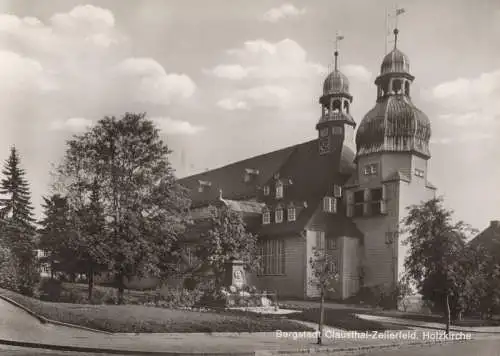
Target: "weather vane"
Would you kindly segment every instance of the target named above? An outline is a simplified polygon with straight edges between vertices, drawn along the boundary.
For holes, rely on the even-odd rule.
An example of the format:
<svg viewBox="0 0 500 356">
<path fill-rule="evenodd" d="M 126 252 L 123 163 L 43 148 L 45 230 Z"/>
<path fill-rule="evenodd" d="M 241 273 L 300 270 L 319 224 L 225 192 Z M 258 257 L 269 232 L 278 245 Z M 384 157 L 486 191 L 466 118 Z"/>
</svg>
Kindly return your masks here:
<svg viewBox="0 0 500 356">
<path fill-rule="evenodd" d="M 394 48 L 396 48 L 397 44 L 397 36 L 399 32 L 398 27 L 398 20 L 399 16 L 405 13 L 407 11 L 403 8 L 397 6 L 399 5 L 395 5 L 394 10 L 392 14 L 390 13 L 386 10 L 386 32 L 387 30 L 385 45 L 385 52 L 387 55 L 387 37 L 392 34 L 394 34 Z M 394 27 L 393 31 L 390 30 L 389 25 L 389 18 L 392 18 L 390 17 L 394 18 Z"/>
<path fill-rule="evenodd" d="M 337 70 L 338 68 L 338 58 L 339 42 L 344 39 L 344 36 L 339 33 L 339 31 L 336 32 L 335 43 L 334 62 L 334 69 Z"/>
</svg>

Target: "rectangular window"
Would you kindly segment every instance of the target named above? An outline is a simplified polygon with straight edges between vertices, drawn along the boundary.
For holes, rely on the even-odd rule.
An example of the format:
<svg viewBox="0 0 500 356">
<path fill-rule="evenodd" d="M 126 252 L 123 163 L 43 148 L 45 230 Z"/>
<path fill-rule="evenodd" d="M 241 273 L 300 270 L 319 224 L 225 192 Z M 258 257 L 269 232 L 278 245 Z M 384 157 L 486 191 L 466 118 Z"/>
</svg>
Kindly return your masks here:
<svg viewBox="0 0 500 356">
<path fill-rule="evenodd" d="M 278 223 L 282 223 L 283 221 L 283 209 L 277 209 L 275 212 L 275 222 Z"/>
<path fill-rule="evenodd" d="M 324 128 L 320 130 L 320 135 L 321 137 L 325 137 L 328 136 L 328 132 L 329 132 L 328 128 Z"/>
<path fill-rule="evenodd" d="M 333 250 L 337 249 L 337 239 L 335 238 L 328 238 L 327 241 L 327 249 L 329 250 Z"/>
<path fill-rule="evenodd" d="M 337 198 L 341 198 L 342 196 L 342 187 L 339 185 L 334 185 L 334 197 Z"/>
<path fill-rule="evenodd" d="M 336 127 L 332 127 L 332 133 L 335 135 L 341 135 L 343 132 L 343 128 L 338 126 L 334 126 Z"/>
<path fill-rule="evenodd" d="M 377 215 L 381 214 L 381 203 L 380 201 L 378 202 L 371 203 L 371 214 L 373 215 Z"/>
<path fill-rule="evenodd" d="M 278 184 L 276 187 L 276 198 L 279 199 L 283 198 L 283 186 L 282 184 Z"/>
<path fill-rule="evenodd" d="M 378 171 L 378 168 L 376 164 L 372 164 L 371 166 L 370 164 L 370 172 L 372 175 L 376 175 Z"/>
<path fill-rule="evenodd" d="M 264 186 L 263 191 L 264 195 L 267 196 L 271 193 L 270 192 L 269 186 Z"/>
<path fill-rule="evenodd" d="M 364 204 L 356 204 L 354 207 L 354 216 L 356 217 L 360 217 L 364 215 Z"/>
<path fill-rule="evenodd" d="M 359 190 L 354 193 L 354 202 L 356 203 L 360 203 L 364 202 L 364 190 Z"/>
<path fill-rule="evenodd" d="M 418 177 L 423 178 L 424 176 L 424 170 L 419 169 L 415 169 L 415 175 Z"/>
<path fill-rule="evenodd" d="M 382 188 L 377 188 L 375 189 L 371 189 L 371 200 L 374 201 L 379 201 L 383 199 L 383 193 Z"/>
<path fill-rule="evenodd" d="M 332 197 L 324 197 L 323 200 L 323 211 L 329 213 L 335 213 L 336 211 L 336 199 Z"/>
<path fill-rule="evenodd" d="M 281 275 L 285 273 L 285 251 L 284 240 L 278 240 L 265 240 L 260 243 L 260 275 Z"/>
<path fill-rule="evenodd" d="M 265 224 L 270 224 L 270 212 L 266 211 L 268 212 L 264 212 L 262 216 L 262 223 Z"/>
<path fill-rule="evenodd" d="M 325 232 L 321 231 L 317 231 L 316 234 L 316 249 L 322 250 L 325 249 Z"/>
<path fill-rule="evenodd" d="M 364 167 L 364 175 L 370 175 L 371 169 L 370 171 L 370 166 L 368 165 Z"/>
<path fill-rule="evenodd" d="M 296 219 L 296 209 L 293 207 L 289 207 L 287 211 L 287 215 L 288 221 L 295 221 Z"/>
<path fill-rule="evenodd" d="M 377 175 L 378 173 L 378 164 L 374 163 L 375 164 L 370 164 L 365 166 L 364 169 L 364 175 Z"/>
</svg>

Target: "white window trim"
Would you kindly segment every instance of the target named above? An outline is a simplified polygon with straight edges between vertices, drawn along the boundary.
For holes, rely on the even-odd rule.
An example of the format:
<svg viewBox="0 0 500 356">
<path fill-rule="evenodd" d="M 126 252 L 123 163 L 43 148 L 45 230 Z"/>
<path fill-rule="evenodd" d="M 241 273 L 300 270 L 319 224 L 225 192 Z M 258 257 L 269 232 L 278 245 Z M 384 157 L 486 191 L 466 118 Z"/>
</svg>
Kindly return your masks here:
<svg viewBox="0 0 500 356">
<path fill-rule="evenodd" d="M 282 223 L 283 221 L 284 210 L 282 208 L 278 208 L 275 212 L 275 222 L 278 223 Z"/>
<path fill-rule="evenodd" d="M 269 186 L 265 185 L 267 186 L 264 186 L 263 191 L 264 195 L 267 196 L 270 194 L 270 190 Z"/>
<path fill-rule="evenodd" d="M 336 199 L 333 197 L 328 196 L 323 198 L 323 211 L 329 213 L 335 213 L 336 211 Z"/>
<path fill-rule="evenodd" d="M 262 223 L 265 224 L 270 224 L 271 216 L 270 212 L 268 211 L 267 211 L 262 214 Z"/>
<path fill-rule="evenodd" d="M 296 208 L 294 207 L 289 207 L 287 210 L 287 218 L 289 222 L 294 221 L 296 221 Z"/>
<path fill-rule="evenodd" d="M 276 198 L 279 199 L 283 198 L 284 194 L 283 184 L 280 183 L 276 185 Z"/>
</svg>

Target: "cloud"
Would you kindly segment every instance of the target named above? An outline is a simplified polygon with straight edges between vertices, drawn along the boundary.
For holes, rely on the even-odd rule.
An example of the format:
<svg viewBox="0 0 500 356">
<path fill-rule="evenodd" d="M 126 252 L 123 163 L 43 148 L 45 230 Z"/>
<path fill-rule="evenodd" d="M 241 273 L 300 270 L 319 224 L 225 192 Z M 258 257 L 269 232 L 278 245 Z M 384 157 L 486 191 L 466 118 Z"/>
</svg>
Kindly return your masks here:
<svg viewBox="0 0 500 356">
<path fill-rule="evenodd" d="M 283 87 L 271 85 L 264 85 L 262 86 L 258 86 L 234 92 L 233 96 L 219 101 L 219 105 L 221 101 L 226 105 L 226 109 L 231 106 L 233 110 L 239 109 L 264 108 L 282 108 L 290 104 L 292 96 L 290 91 Z"/>
<path fill-rule="evenodd" d="M 446 128 L 447 134 L 446 142 L 465 142 L 490 138 L 493 133 L 500 133 L 500 70 L 483 73 L 474 78 L 459 78 L 441 83 L 433 87 L 423 91 L 423 97 L 437 106 L 438 110 L 437 116 L 439 120 L 437 124 Z M 468 131 L 466 134 L 463 133 L 464 129 Z"/>
<path fill-rule="evenodd" d="M 174 99 L 185 99 L 190 97 L 194 94 L 196 87 L 195 83 L 186 75 L 182 74 L 167 74 L 164 68 L 157 62 L 150 58 L 129 58 L 119 63 L 115 68 L 115 73 L 117 73 L 120 80 L 124 81 L 124 87 L 129 89 L 134 99 L 140 102 L 164 105 L 169 103 Z"/>
<path fill-rule="evenodd" d="M 350 65 L 341 66 L 341 71 L 350 79 L 354 79 L 363 82 L 368 82 L 370 81 L 372 77 L 372 73 L 365 67 L 361 65 L 348 64 Z"/>
<path fill-rule="evenodd" d="M 194 135 L 205 130 L 205 128 L 201 126 L 197 126 L 190 123 L 186 121 L 176 120 L 172 119 L 168 117 L 153 117 L 151 119 L 163 133 L 170 135 Z"/>
<path fill-rule="evenodd" d="M 479 141 L 493 139 L 494 135 L 490 133 L 476 132 L 471 132 L 467 133 L 460 134 L 452 137 L 440 137 L 431 139 L 431 143 L 436 144 L 440 144 L 445 145 L 457 143 L 462 143 L 474 141 Z"/>
<path fill-rule="evenodd" d="M 248 110 L 249 108 L 248 104 L 246 101 L 235 99 L 237 98 L 226 98 L 218 101 L 216 105 L 220 108 L 226 110 L 230 111 L 239 110 Z"/>
<path fill-rule="evenodd" d="M 273 8 L 269 10 L 262 16 L 262 20 L 273 23 L 275 23 L 283 19 L 288 18 L 297 17 L 301 15 L 305 14 L 306 10 L 304 9 L 297 9 L 294 5 L 290 4 L 284 4 L 279 7 Z"/>
<path fill-rule="evenodd" d="M 236 60 L 238 63 L 220 65 L 206 72 L 220 78 L 235 80 L 250 79 L 261 79 L 302 78 L 321 75 L 326 72 L 326 68 L 319 64 L 312 62 L 307 59 L 307 52 L 295 41 L 288 39 L 273 43 L 261 39 L 257 40 L 249 41 L 244 42 L 243 47 L 229 50 L 227 52 L 232 61 Z"/>
<path fill-rule="evenodd" d="M 79 132 L 83 131 L 92 126 L 93 123 L 92 120 L 79 117 L 71 118 L 64 120 L 56 120 L 51 122 L 49 126 L 49 130 L 54 131 L 64 131 Z"/>
</svg>

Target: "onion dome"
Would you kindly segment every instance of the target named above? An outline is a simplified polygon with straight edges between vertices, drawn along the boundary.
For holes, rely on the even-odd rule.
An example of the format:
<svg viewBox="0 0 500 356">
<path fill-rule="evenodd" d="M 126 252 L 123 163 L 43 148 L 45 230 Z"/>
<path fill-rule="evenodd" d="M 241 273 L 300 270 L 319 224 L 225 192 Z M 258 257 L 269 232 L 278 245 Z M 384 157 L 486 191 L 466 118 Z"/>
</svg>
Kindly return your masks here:
<svg viewBox="0 0 500 356">
<path fill-rule="evenodd" d="M 336 68 L 327 76 L 324 82 L 323 89 L 323 95 L 340 94 L 349 94 L 349 81 L 347 77 Z"/>
<path fill-rule="evenodd" d="M 398 30 L 394 29 L 395 45 L 393 50 L 384 57 L 381 67 L 381 72 L 375 81 L 378 91 L 376 105 L 365 116 L 359 126 L 356 136 L 357 156 L 381 152 L 411 152 L 430 159 L 429 145 L 431 134 L 431 125 L 428 117 L 412 103 L 410 95 L 410 88 L 414 79 L 409 70 L 409 61 L 406 55 L 396 48 Z"/>
<path fill-rule="evenodd" d="M 378 102 L 373 109 L 368 112 L 360 123 L 356 136 L 357 156 L 362 155 L 379 152 L 412 152 L 426 157 L 430 157 L 429 144 L 431 133 L 431 127 L 429 118 L 420 110 L 414 106 L 409 97 L 403 95 L 395 96 L 389 96 L 386 100 Z"/>
</svg>

